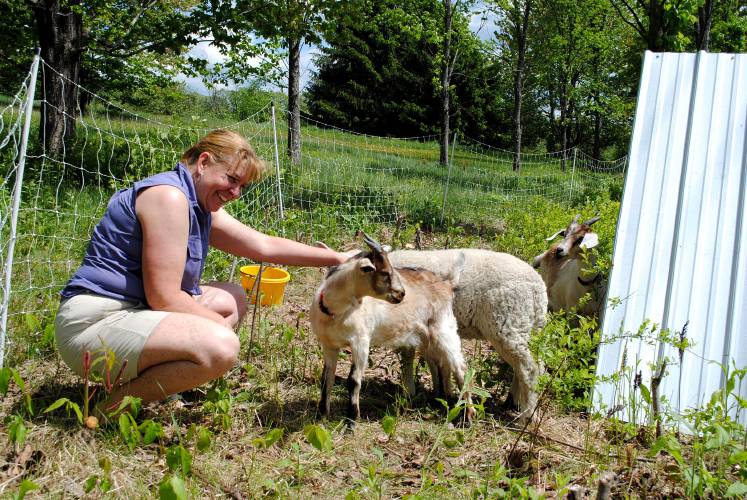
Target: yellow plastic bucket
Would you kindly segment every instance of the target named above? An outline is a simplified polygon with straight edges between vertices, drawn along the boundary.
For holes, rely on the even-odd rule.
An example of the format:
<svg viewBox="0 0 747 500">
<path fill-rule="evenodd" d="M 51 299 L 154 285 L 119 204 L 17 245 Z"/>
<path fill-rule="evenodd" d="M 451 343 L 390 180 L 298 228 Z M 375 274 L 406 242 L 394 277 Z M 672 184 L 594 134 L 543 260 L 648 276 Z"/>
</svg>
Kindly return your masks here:
<svg viewBox="0 0 747 500">
<path fill-rule="evenodd" d="M 284 269 L 273 267 L 263 267 L 259 291 L 261 298 L 260 304 L 264 306 L 271 305 L 277 305 L 282 303 L 286 284 L 290 279 L 290 274 Z M 255 303 L 256 294 L 255 283 L 257 275 L 259 271 L 259 265 L 245 265 L 240 268 L 241 280 L 242 287 L 244 288 L 252 304 Z"/>
</svg>

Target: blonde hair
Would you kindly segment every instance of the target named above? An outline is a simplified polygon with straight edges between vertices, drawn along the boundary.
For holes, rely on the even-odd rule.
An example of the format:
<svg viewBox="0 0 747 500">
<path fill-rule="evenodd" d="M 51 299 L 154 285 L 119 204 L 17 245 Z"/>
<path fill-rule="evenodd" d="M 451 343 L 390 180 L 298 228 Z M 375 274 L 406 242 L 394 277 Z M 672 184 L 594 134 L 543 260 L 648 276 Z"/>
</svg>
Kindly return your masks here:
<svg viewBox="0 0 747 500">
<path fill-rule="evenodd" d="M 245 139 L 237 133 L 226 129 L 216 129 L 205 136 L 187 150 L 181 157 L 181 161 L 191 168 L 197 161 L 200 155 L 204 152 L 210 153 L 216 161 L 228 165 L 228 172 L 234 172 L 242 166 L 245 170 L 248 182 L 253 182 L 260 179 L 266 168 L 266 163 L 256 155 L 253 149 Z"/>
</svg>

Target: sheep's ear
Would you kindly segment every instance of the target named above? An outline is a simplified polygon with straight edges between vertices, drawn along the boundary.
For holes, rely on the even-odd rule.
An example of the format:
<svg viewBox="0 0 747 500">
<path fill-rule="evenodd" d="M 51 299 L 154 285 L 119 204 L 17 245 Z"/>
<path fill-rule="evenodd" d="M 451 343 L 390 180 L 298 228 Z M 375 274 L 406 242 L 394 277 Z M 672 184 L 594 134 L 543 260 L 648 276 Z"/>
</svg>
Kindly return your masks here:
<svg viewBox="0 0 747 500">
<path fill-rule="evenodd" d="M 360 270 L 365 273 L 368 273 L 376 271 L 376 268 L 372 262 L 367 258 L 362 258 L 364 259 L 360 259 Z"/>
<path fill-rule="evenodd" d="M 584 236 L 580 244 L 581 248 L 591 249 L 598 245 L 599 240 L 597 234 L 592 232 L 587 232 Z"/>
<path fill-rule="evenodd" d="M 549 237 L 548 237 L 544 240 L 549 241 L 551 241 L 555 239 L 556 237 L 560 235 L 565 236 L 565 229 L 561 229 Z"/>
</svg>

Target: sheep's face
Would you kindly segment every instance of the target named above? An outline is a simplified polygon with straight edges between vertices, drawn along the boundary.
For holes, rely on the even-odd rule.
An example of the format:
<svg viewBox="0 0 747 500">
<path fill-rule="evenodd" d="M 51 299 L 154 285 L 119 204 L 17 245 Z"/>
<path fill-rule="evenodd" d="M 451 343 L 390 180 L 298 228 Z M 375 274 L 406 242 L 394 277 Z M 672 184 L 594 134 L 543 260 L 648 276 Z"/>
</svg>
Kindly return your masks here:
<svg viewBox="0 0 747 500">
<path fill-rule="evenodd" d="M 359 260 L 358 269 L 364 276 L 362 281 L 369 287 L 369 293 L 365 294 L 377 298 L 382 299 L 394 304 L 401 303 L 405 295 L 405 290 L 399 275 L 389 261 L 388 255 L 384 252 L 371 252 L 363 256 Z"/>
<path fill-rule="evenodd" d="M 558 272 L 568 260 L 579 258 L 581 252 L 595 247 L 598 243 L 598 235 L 592 231 L 590 226 L 597 221 L 598 217 L 582 223 L 578 223 L 578 214 L 569 225 L 546 239 L 550 241 L 561 235 L 563 239 L 551 245 L 549 249 L 534 258 L 533 267 L 539 270 L 546 283 L 556 280 Z"/>
</svg>

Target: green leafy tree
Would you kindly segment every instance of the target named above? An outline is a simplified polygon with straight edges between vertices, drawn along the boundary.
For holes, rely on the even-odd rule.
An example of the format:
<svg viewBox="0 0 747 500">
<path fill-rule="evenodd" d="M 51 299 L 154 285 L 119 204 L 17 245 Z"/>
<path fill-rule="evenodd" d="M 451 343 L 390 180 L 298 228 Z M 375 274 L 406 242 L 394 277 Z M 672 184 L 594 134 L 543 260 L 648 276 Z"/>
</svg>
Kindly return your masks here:
<svg viewBox="0 0 747 500">
<path fill-rule="evenodd" d="M 84 84 L 87 89 L 112 96 L 130 97 L 145 86 L 154 92 L 158 88 L 171 86 L 171 90 L 177 90 L 171 82 L 179 72 L 191 75 L 215 73 L 214 80 L 224 82 L 267 72 L 272 65 L 271 57 L 260 64 L 246 62 L 268 52 L 270 44 L 256 44 L 250 27 L 232 3 L 204 0 L 26 0 L 26 6 L 32 12 L 42 58 L 53 70 L 43 72 L 42 85 L 45 97 L 42 108 L 43 125 L 39 131 L 49 153 L 55 154 L 62 150 L 63 144 L 74 135 L 76 116 L 87 104 L 85 95 L 78 95 L 76 84 Z M 211 43 L 228 57 L 225 63 L 209 68 L 206 61 L 187 56 L 188 49 L 202 41 Z"/>
<path fill-rule="evenodd" d="M 706 49 L 711 51 L 740 53 L 747 52 L 747 2 L 744 0 L 721 0 L 713 5 L 712 24 L 707 41 Z"/>
<path fill-rule="evenodd" d="M 450 96 L 452 92 L 451 85 L 452 77 L 461 51 L 460 42 L 467 41 L 472 37 L 459 37 L 468 30 L 459 30 L 455 22 L 466 19 L 465 15 L 473 2 L 462 0 L 443 0 L 442 4 L 443 28 L 439 35 L 441 39 L 441 50 L 437 57 L 440 69 L 440 99 L 441 105 L 440 110 L 441 120 L 440 143 L 440 162 L 443 166 L 447 163 L 450 137 L 450 119 L 451 113 Z"/>
<path fill-rule="evenodd" d="M 513 170 L 518 172 L 521 167 L 522 133 L 522 106 L 528 69 L 527 54 L 529 49 L 528 42 L 528 34 L 530 27 L 530 19 L 537 0 L 497 0 L 488 3 L 489 8 L 493 9 L 500 20 L 499 29 L 496 33 L 496 50 L 500 56 L 506 59 L 510 62 L 513 72 L 513 95 L 512 128 L 513 149 L 514 153 Z"/>
<path fill-rule="evenodd" d="M 301 105 L 300 80 L 300 63 L 301 49 L 304 43 L 320 43 L 321 33 L 335 24 L 337 17 L 348 15 L 355 10 L 356 1 L 348 2 L 336 2 L 332 0 L 238 0 L 236 10 L 248 12 L 247 19 L 257 34 L 265 39 L 275 41 L 284 49 L 288 51 L 288 77 L 287 81 L 288 103 L 288 130 L 287 153 L 293 163 L 300 162 L 301 148 L 300 113 Z"/>
<path fill-rule="evenodd" d="M 14 21 L 5 24 L 0 33 L 0 93 L 9 94 L 14 94 L 18 91 L 20 82 L 27 74 L 31 65 L 35 36 L 33 17 L 24 0 L 4 0 L 0 5 L 0 18 Z"/>
<path fill-rule="evenodd" d="M 315 118 L 334 125 L 372 134 L 401 136 L 430 134 L 436 131 L 435 125 L 438 121 L 436 91 L 432 77 L 439 40 L 434 36 L 436 20 L 431 14 L 437 2 L 428 0 L 407 0 L 403 2 L 386 0 L 363 2 L 359 14 L 341 20 L 334 31 L 327 33 L 320 55 L 317 59 L 317 72 L 312 78 L 308 92 L 309 110 Z"/>
<path fill-rule="evenodd" d="M 409 136 L 443 133 L 444 118 L 443 113 L 443 2 L 436 0 L 410 0 L 402 2 L 386 1 L 361 3 L 358 13 L 340 20 L 334 31 L 327 34 L 308 93 L 309 110 L 316 119 L 338 126 L 380 135 Z M 450 45 L 452 49 L 449 66 L 449 120 L 482 138 L 486 126 L 475 121 L 484 121 L 489 114 L 484 107 L 492 104 L 491 93 L 486 85 L 491 82 L 493 68 L 485 58 L 480 43 L 469 30 L 466 16 L 461 8 L 454 11 Z"/>
<path fill-rule="evenodd" d="M 712 0 L 609 0 L 620 18 L 633 29 L 647 50 L 657 51 L 725 50 L 730 44 L 710 46 L 711 32 L 716 29 L 716 25 L 723 23 L 736 29 L 733 34 L 743 36 L 735 38 L 737 46 L 744 46 L 744 28 L 745 6 L 743 1 L 735 0 L 716 1 Z"/>
</svg>

